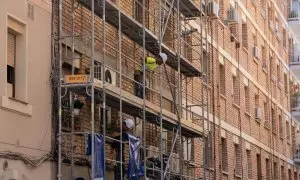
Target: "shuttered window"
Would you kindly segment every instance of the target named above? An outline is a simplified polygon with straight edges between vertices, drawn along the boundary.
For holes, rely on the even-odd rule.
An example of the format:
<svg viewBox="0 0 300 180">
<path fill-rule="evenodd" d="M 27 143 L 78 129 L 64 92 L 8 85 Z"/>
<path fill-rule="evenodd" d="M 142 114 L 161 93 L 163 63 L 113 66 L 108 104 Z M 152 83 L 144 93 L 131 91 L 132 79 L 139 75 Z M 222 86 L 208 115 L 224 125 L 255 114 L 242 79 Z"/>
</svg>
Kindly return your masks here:
<svg viewBox="0 0 300 180">
<path fill-rule="evenodd" d="M 13 33 L 8 33 L 7 36 L 7 78 L 8 88 L 7 86 L 8 95 L 14 98 L 15 96 L 15 74 L 16 56 L 16 35 L 12 34 Z"/>
<path fill-rule="evenodd" d="M 13 33 L 8 33 L 7 42 L 7 64 L 12 67 L 15 67 L 16 51 L 16 35 L 12 34 Z"/>
</svg>

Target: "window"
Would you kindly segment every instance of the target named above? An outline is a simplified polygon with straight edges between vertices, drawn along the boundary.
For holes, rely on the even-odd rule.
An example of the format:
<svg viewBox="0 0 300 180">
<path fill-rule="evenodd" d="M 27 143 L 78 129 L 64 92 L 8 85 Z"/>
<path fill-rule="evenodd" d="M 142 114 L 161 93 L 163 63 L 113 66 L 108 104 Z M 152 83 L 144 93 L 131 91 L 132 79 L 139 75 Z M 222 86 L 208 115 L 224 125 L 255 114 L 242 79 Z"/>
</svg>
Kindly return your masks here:
<svg viewBox="0 0 300 180">
<path fill-rule="evenodd" d="M 271 112 L 271 116 L 272 120 L 271 118 L 272 124 L 273 133 L 277 134 L 275 133 L 277 133 L 277 128 L 276 119 L 275 110 L 276 109 L 272 108 Z"/>
<path fill-rule="evenodd" d="M 185 54 L 185 56 L 188 60 L 192 62 L 193 56 L 193 49 L 191 45 L 193 44 L 192 40 L 192 36 L 190 35 L 186 35 L 182 36 L 184 37 L 184 42 L 185 40 L 184 44 L 185 48 L 184 46 Z"/>
<path fill-rule="evenodd" d="M 6 81 L 7 79 L 6 87 L 7 91 L 6 92 L 6 96 L 16 99 L 23 102 L 27 102 L 27 61 L 26 34 L 26 26 L 22 23 L 17 20 L 12 18 L 13 17 L 8 16 L 7 23 L 7 60 L 6 58 L 7 64 L 7 74 Z"/>
<path fill-rule="evenodd" d="M 230 24 L 229 30 L 230 28 L 230 33 L 235 37 L 237 37 L 237 28 L 238 26 L 234 24 L 232 24 L 231 26 Z"/>
<path fill-rule="evenodd" d="M 212 164 L 213 162 L 212 144 L 213 141 L 212 140 L 213 135 L 211 130 L 210 132 L 209 130 L 208 137 L 205 142 L 205 150 L 206 155 L 204 159 L 204 162 L 207 167 L 211 167 L 214 165 Z"/>
<path fill-rule="evenodd" d="M 250 96 L 249 87 L 247 86 L 244 87 L 245 93 L 245 111 L 249 113 L 250 111 Z M 255 106 L 257 107 L 256 103 Z"/>
<path fill-rule="evenodd" d="M 289 180 L 292 180 L 292 174 L 291 169 L 288 169 L 288 172 Z"/>
<path fill-rule="evenodd" d="M 252 166 L 251 151 L 249 150 L 246 151 L 247 159 L 247 173 L 248 179 L 252 179 Z"/>
<path fill-rule="evenodd" d="M 290 130 L 289 123 L 287 120 L 286 125 L 286 130 L 287 140 L 290 141 Z"/>
<path fill-rule="evenodd" d="M 248 39 L 247 28 L 247 24 L 248 23 L 244 22 L 242 24 L 242 42 L 243 48 L 248 49 Z"/>
<path fill-rule="evenodd" d="M 168 99 L 163 97 L 162 100 L 162 105 L 163 109 L 164 109 L 170 112 L 173 112 L 173 106 L 172 101 Z"/>
<path fill-rule="evenodd" d="M 264 104 L 264 112 L 265 122 L 265 126 L 269 127 L 269 114 L 267 113 L 269 113 L 268 109 L 268 105 L 266 101 Z"/>
<path fill-rule="evenodd" d="M 226 74 L 225 76 L 225 69 L 224 65 L 221 65 L 220 63 L 219 68 L 219 79 L 220 93 L 223 95 L 225 95 L 226 91 L 225 93 L 226 86 L 225 79 Z"/>
<path fill-rule="evenodd" d="M 274 162 L 273 165 L 274 171 L 273 169 L 274 175 L 274 179 L 279 179 L 278 172 L 278 167 L 276 162 Z"/>
<path fill-rule="evenodd" d="M 253 33 L 252 37 L 253 35 L 253 46 L 257 46 L 257 42 L 256 33 Z"/>
<path fill-rule="evenodd" d="M 277 81 L 280 82 L 280 67 L 281 66 L 277 65 Z"/>
<path fill-rule="evenodd" d="M 239 84 L 237 76 L 233 76 L 232 79 L 232 89 L 233 101 L 235 104 L 239 104 Z"/>
<path fill-rule="evenodd" d="M 222 150 L 221 148 L 222 154 L 222 164 L 221 162 L 222 166 L 222 171 L 223 171 L 227 172 L 228 170 L 228 160 L 227 149 L 227 145 L 226 140 L 227 139 L 223 138 L 221 140 L 221 146 Z"/>
<path fill-rule="evenodd" d="M 240 146 L 237 144 L 235 144 L 234 147 L 235 157 L 234 155 L 235 160 L 234 165 L 235 171 L 235 175 L 241 176 L 240 175 L 242 174 L 242 170 L 241 157 L 241 153 Z"/>
<path fill-rule="evenodd" d="M 184 160 L 190 161 L 193 160 L 192 157 L 192 146 L 193 140 L 189 138 L 185 138 L 187 139 L 182 143 L 183 145 L 183 150 Z"/>
<path fill-rule="evenodd" d="M 224 0 L 219 0 L 219 14 L 218 12 L 220 20 L 223 22 L 224 18 Z"/>
<path fill-rule="evenodd" d="M 205 51 L 203 51 L 203 73 L 207 79 L 208 75 L 209 77 L 209 57 L 207 52 Z"/>
<path fill-rule="evenodd" d="M 255 94 L 255 107 L 259 107 L 259 95 L 257 94 Z"/>
<path fill-rule="evenodd" d="M 281 166 L 281 172 L 280 170 L 281 175 L 281 179 L 284 180 L 285 179 L 285 175 L 284 166 Z"/>
<path fill-rule="evenodd" d="M 99 113 L 100 118 L 100 122 L 103 128 L 104 128 L 104 121 L 105 123 L 108 128 L 111 124 L 111 109 L 110 107 L 106 107 L 105 111 L 103 110 L 105 109 L 101 106 L 99 107 L 100 109 L 100 115 Z M 105 119 L 103 119 L 103 116 L 104 112 L 105 112 Z"/>
<path fill-rule="evenodd" d="M 271 170 L 270 163 L 269 159 L 266 159 L 266 180 L 271 180 Z"/>
<path fill-rule="evenodd" d="M 280 114 L 279 117 L 279 135 L 282 139 L 283 137 L 283 129 L 282 118 Z"/>
<path fill-rule="evenodd" d="M 267 68 L 266 55 L 266 50 L 264 46 L 261 47 L 262 51 L 261 49 L 262 53 L 262 66 L 265 70 Z"/>
<path fill-rule="evenodd" d="M 297 180 L 297 172 L 294 172 L 294 180 Z"/>
<path fill-rule="evenodd" d="M 7 38 L 7 88 L 8 96 L 11 97 L 15 98 L 15 74 L 16 56 L 16 35 L 9 32 L 8 31 Z"/>
<path fill-rule="evenodd" d="M 261 162 L 261 158 L 260 154 L 257 154 L 256 157 L 257 172 L 257 179 L 261 179 L 262 177 L 262 169 Z"/>
<path fill-rule="evenodd" d="M 285 49 L 287 45 L 286 40 L 286 31 L 287 30 L 283 29 L 283 46 Z"/>
<path fill-rule="evenodd" d="M 288 74 L 284 73 L 284 87 L 286 95 L 288 92 L 288 80 L 287 75 Z"/>
</svg>

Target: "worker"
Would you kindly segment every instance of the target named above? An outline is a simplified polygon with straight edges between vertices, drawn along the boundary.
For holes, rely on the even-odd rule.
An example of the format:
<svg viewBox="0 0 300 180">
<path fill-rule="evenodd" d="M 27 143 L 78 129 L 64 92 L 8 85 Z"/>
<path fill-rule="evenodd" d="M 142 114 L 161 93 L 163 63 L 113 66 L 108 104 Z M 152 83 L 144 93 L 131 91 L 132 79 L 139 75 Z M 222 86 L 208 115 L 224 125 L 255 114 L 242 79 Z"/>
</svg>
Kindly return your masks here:
<svg viewBox="0 0 300 180">
<path fill-rule="evenodd" d="M 135 86 L 135 95 L 138 97 L 143 99 L 143 72 L 139 70 L 135 70 L 134 74 Z"/>
<path fill-rule="evenodd" d="M 163 64 L 161 63 L 165 63 L 167 59 L 167 55 L 164 53 L 160 53 L 160 58 L 156 59 L 157 58 L 151 57 L 149 56 L 145 58 L 145 62 L 146 70 L 151 71 L 149 72 L 153 72 L 156 70 L 157 66 Z M 139 68 L 137 68 L 134 73 L 135 87 L 135 95 L 138 97 L 143 99 L 144 98 L 143 93 L 143 70 Z M 147 94 L 147 87 L 145 90 Z M 146 82 L 145 81 L 145 86 L 147 86 Z"/>
<path fill-rule="evenodd" d="M 157 61 L 156 58 L 152 57 L 146 57 L 145 62 L 146 69 L 151 71 L 155 71 L 157 67 L 161 61 Z"/>
<path fill-rule="evenodd" d="M 112 148 L 115 152 L 116 154 L 116 158 L 117 164 L 114 168 L 114 179 L 117 180 L 124 179 L 124 178 L 126 174 L 126 170 L 124 165 L 125 161 L 124 150 L 124 142 L 128 141 L 128 134 L 133 134 L 133 130 L 135 125 L 134 121 L 132 119 L 128 118 L 129 119 L 124 120 L 122 124 L 122 135 L 119 134 L 119 133 L 113 136 L 114 139 L 118 140 L 118 141 L 114 141 L 113 145 L 112 143 Z M 121 144 L 122 146 L 122 155 L 121 152 Z M 120 163 L 121 161 L 121 156 L 122 158 L 122 164 Z M 119 141 L 122 137 L 122 142 Z M 121 174 L 121 167 L 122 169 L 122 177 Z"/>
</svg>

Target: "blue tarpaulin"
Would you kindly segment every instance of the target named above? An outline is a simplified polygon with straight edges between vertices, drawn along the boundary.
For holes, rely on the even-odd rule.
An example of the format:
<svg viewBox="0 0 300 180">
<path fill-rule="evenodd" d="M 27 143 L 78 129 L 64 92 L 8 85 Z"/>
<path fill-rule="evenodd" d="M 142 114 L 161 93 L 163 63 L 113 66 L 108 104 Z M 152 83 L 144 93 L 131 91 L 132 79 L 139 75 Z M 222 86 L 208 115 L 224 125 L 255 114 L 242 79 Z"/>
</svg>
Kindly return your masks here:
<svg viewBox="0 0 300 180">
<path fill-rule="evenodd" d="M 95 161 L 94 166 L 94 176 L 93 180 L 104 180 L 104 162 L 105 164 L 104 156 L 104 145 L 103 136 L 98 134 L 94 134 L 94 157 Z M 89 156 L 91 156 L 92 152 L 92 136 L 90 133 L 88 136 L 87 149 L 86 154 Z"/>
<path fill-rule="evenodd" d="M 139 180 L 141 176 L 145 175 L 144 174 L 144 170 L 142 165 L 140 162 L 140 153 L 141 141 L 137 138 L 129 134 L 128 133 L 128 138 L 130 151 L 128 169 L 128 179 L 131 180 Z"/>
</svg>

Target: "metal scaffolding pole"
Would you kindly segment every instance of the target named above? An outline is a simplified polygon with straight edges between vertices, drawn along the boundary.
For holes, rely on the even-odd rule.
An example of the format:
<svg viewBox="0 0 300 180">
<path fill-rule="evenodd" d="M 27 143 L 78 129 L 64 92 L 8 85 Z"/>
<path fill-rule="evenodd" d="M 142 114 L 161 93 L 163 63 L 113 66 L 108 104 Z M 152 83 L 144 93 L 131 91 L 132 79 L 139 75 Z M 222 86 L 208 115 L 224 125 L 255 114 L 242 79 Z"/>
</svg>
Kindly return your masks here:
<svg viewBox="0 0 300 180">
<path fill-rule="evenodd" d="M 62 139 L 61 135 L 62 131 L 61 129 L 62 125 L 62 117 L 61 98 L 61 84 L 62 70 L 61 71 L 62 63 L 62 37 L 61 39 L 62 33 L 62 4 L 63 0 L 59 0 L 59 7 L 58 28 L 59 28 L 58 32 L 59 40 L 58 38 L 59 52 L 59 70 L 58 77 L 59 75 L 58 81 L 59 79 L 58 88 L 58 112 L 58 122 L 59 120 L 58 129 L 58 136 L 57 134 L 58 142 L 58 168 L 57 179 L 60 180 L 61 180 L 62 173 L 61 169 L 62 157 L 61 151 L 62 153 L 62 146 L 61 148 L 62 143 Z"/>
<path fill-rule="evenodd" d="M 90 73 L 91 81 L 93 81 L 89 83 L 91 83 L 91 137 L 92 135 L 91 141 L 92 139 L 91 146 L 92 150 L 91 150 L 92 172 L 91 174 L 93 179 L 95 176 L 95 149 L 94 138 L 95 140 L 94 133 L 94 111 L 95 101 L 94 96 L 95 92 L 94 75 L 94 59 L 95 61 L 94 54 L 94 44 L 95 46 L 94 39 L 95 41 L 94 32 L 94 17 L 95 14 L 94 9 L 94 0 L 91 0 L 92 6 L 91 11 L 92 9 L 91 20 L 91 62 Z"/>
<path fill-rule="evenodd" d="M 163 150 L 163 144 L 162 135 L 163 131 L 162 110 L 162 66 L 160 66 L 159 69 L 159 89 L 160 107 L 160 111 L 159 116 L 160 122 L 159 120 L 160 126 L 160 156 L 161 164 L 160 175 L 160 179 L 163 180 L 164 178 L 164 162 L 162 148 Z M 161 38 L 162 30 L 162 10 L 162 4 L 161 0 L 159 0 L 159 45 L 159 53 L 163 52 L 162 51 L 161 45 L 162 41 L 162 36 Z"/>
<path fill-rule="evenodd" d="M 101 72 L 102 72 L 101 77 L 103 85 L 102 88 L 102 106 L 103 110 L 101 116 L 102 114 L 103 124 L 103 135 L 104 145 L 106 145 L 106 106 L 106 98 L 105 75 L 106 53 L 106 9 L 105 0 L 102 0 L 102 39 L 102 57 Z M 106 161 L 104 161 L 104 178 L 106 178 L 106 172 L 105 174 L 106 168 Z M 103 147 L 104 154 L 106 153 L 106 149 L 104 148 Z M 101 125 L 101 122 L 100 123 Z"/>
<path fill-rule="evenodd" d="M 147 162 L 146 149 L 147 151 L 146 145 L 147 147 L 146 138 L 146 130 L 145 132 L 146 126 L 146 110 L 145 112 L 146 106 L 146 68 L 145 64 L 144 59 L 146 56 L 146 52 L 145 47 L 146 49 L 145 34 L 145 0 L 143 0 L 142 3 L 142 20 L 143 30 L 142 37 L 143 45 L 142 50 L 143 48 L 142 57 L 142 63 L 143 81 L 143 114 L 142 125 L 143 135 L 142 133 L 143 141 L 143 153 L 144 167 L 144 173 L 146 177 L 147 171 Z"/>
<path fill-rule="evenodd" d="M 179 8 L 180 10 L 179 6 L 180 0 L 176 0 L 177 2 L 177 39 L 178 43 L 177 48 L 177 55 L 178 67 L 177 71 L 178 75 L 178 103 L 176 103 L 175 99 L 173 99 L 175 106 L 178 104 L 178 110 L 177 111 L 179 119 L 178 118 L 179 128 L 179 151 L 180 157 L 179 155 L 180 171 L 180 179 L 182 180 L 183 172 L 183 154 L 182 141 L 183 141 L 181 133 L 181 109 L 182 111 L 181 106 L 182 106 L 181 101 L 181 72 L 180 74 L 181 67 L 180 63 L 181 59 L 180 57 L 181 53 L 180 48 L 181 50 L 181 26 Z M 176 144 L 176 139 L 173 141 L 175 141 L 174 144 Z M 172 156 L 172 151 L 171 154 Z M 171 86 L 170 88 L 172 88 Z"/>
<path fill-rule="evenodd" d="M 119 85 L 120 89 L 119 94 L 119 99 L 120 101 L 119 106 L 120 118 L 119 116 L 120 130 L 120 155 L 121 153 L 120 159 L 120 163 L 121 167 L 120 170 L 121 178 L 122 180 L 124 176 L 123 173 L 124 173 L 123 170 L 124 163 L 123 162 L 123 137 L 122 118 L 123 114 L 122 99 L 122 86 L 123 88 L 122 82 L 123 84 L 122 77 L 122 42 L 122 38 L 121 13 L 120 8 L 121 8 L 120 4 L 120 0 L 118 0 L 117 7 L 118 5 L 118 52 L 119 70 L 119 79 L 120 77 Z"/>
</svg>

